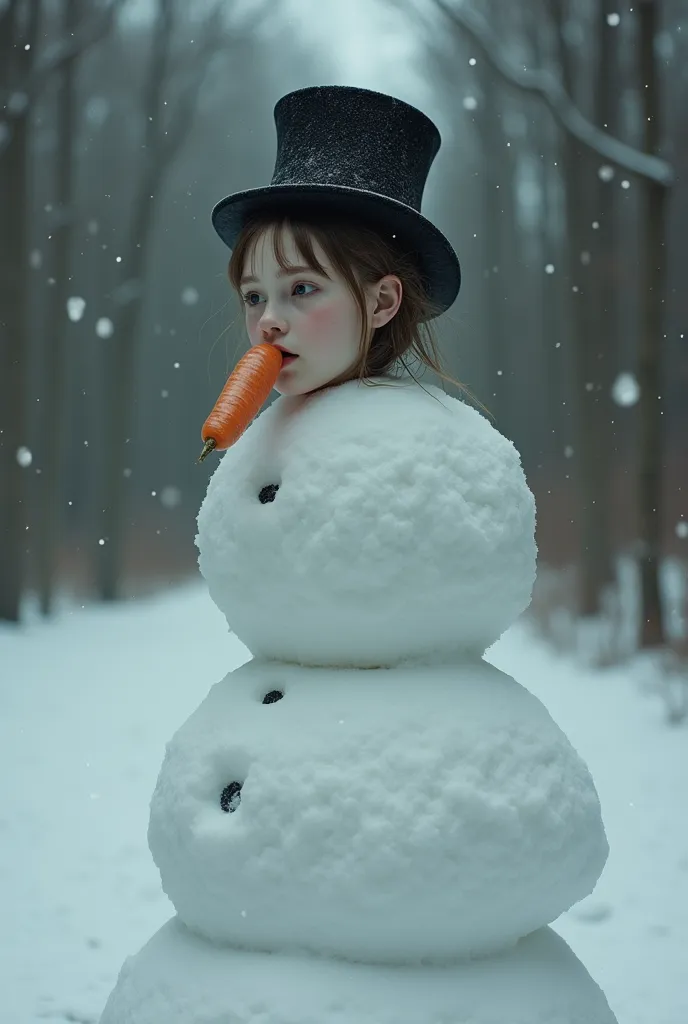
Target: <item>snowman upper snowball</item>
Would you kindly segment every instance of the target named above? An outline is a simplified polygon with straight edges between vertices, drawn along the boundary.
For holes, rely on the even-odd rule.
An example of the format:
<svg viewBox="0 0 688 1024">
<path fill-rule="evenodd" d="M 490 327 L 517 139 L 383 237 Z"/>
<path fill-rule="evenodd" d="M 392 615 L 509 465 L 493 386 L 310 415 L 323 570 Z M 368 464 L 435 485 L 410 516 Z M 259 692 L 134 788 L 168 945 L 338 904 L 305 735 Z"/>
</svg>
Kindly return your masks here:
<svg viewBox="0 0 688 1024">
<path fill-rule="evenodd" d="M 306 396 L 280 397 L 256 419 L 236 445 L 226 452 L 212 478 L 198 518 L 199 563 L 213 599 L 234 631 L 254 655 L 306 664 L 374 667 L 416 658 L 480 655 L 510 626 L 529 603 L 535 572 L 535 507 L 516 449 L 476 410 L 438 389 L 407 378 L 367 384 L 355 381 Z"/>
</svg>

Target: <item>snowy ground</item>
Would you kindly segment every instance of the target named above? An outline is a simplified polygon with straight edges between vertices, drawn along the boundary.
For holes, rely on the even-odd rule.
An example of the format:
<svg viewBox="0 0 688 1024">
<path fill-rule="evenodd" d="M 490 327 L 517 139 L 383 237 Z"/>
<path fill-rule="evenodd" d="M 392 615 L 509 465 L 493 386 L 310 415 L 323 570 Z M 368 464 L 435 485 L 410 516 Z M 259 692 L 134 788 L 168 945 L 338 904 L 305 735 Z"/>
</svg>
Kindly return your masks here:
<svg viewBox="0 0 688 1024">
<path fill-rule="evenodd" d="M 32 622 L 22 630 L 0 627 L 0 1020 L 5 1024 L 95 1022 L 126 955 L 137 950 L 172 913 L 146 846 L 147 808 L 167 739 L 224 673 L 248 659 L 248 652 L 226 632 L 225 622 L 200 586 L 190 586 L 151 600 L 114 608 L 66 606 L 52 623 Z M 685 809 L 688 760 L 688 727 L 667 727 L 660 704 L 641 684 L 639 666 L 600 673 L 586 671 L 552 655 L 520 625 L 491 650 L 489 658 L 541 698 L 588 762 L 599 788 L 612 854 L 595 893 L 555 925 L 604 990 L 620 1024 L 683 1024 L 688 1018 L 688 822 Z"/>
</svg>

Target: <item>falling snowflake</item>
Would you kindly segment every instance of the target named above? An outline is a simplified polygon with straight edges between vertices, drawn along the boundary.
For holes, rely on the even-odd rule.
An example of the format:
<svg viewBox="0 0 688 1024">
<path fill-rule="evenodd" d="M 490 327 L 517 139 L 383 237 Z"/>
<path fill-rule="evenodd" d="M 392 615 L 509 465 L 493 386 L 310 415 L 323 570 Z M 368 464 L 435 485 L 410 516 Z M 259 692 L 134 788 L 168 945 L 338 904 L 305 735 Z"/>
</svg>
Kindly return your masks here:
<svg viewBox="0 0 688 1024">
<path fill-rule="evenodd" d="M 114 326 L 112 321 L 109 318 L 103 317 L 98 319 L 95 326 L 96 334 L 101 338 L 108 338 L 112 336 L 114 332 Z"/>
<path fill-rule="evenodd" d="M 684 539 L 688 537 L 688 521 L 680 520 L 676 525 L 675 530 L 676 534 L 679 538 Z"/>
<path fill-rule="evenodd" d="M 171 509 L 177 507 L 181 501 L 181 492 L 179 488 L 175 486 L 167 486 L 161 491 L 160 498 L 161 504 L 166 508 Z"/>
<path fill-rule="evenodd" d="M 80 297 L 70 297 L 67 301 L 67 311 L 69 318 L 72 322 L 77 322 L 81 320 L 83 316 L 86 307 L 86 303 L 84 299 Z"/>
<path fill-rule="evenodd" d="M 550 275 L 554 273 L 555 269 L 554 265 L 552 263 L 548 263 L 545 267 L 545 272 Z"/>
<path fill-rule="evenodd" d="M 609 165 L 602 165 L 598 170 L 598 175 L 601 180 L 605 182 L 609 182 L 614 178 L 615 172 L 614 168 Z"/>
<path fill-rule="evenodd" d="M 98 127 L 102 125 L 108 116 L 110 109 L 110 101 L 104 97 L 98 96 L 91 96 L 87 102 L 85 108 L 86 118 L 90 124 Z"/>
<path fill-rule="evenodd" d="M 26 92 L 18 91 L 14 91 L 6 101 L 6 108 L 11 115 L 20 116 L 27 108 L 29 104 L 29 97 Z"/>
<path fill-rule="evenodd" d="M 31 251 L 29 259 L 29 263 L 32 269 L 39 269 L 42 265 L 43 259 L 42 254 L 39 250 L 35 249 Z"/>
<path fill-rule="evenodd" d="M 634 375 L 630 373 L 622 373 L 617 376 L 612 387 L 612 398 L 618 406 L 629 407 L 636 404 L 640 396 L 640 389 L 637 381 Z"/>
<path fill-rule="evenodd" d="M 564 448 L 564 456 L 568 459 L 570 459 L 574 454 L 574 449 L 572 446 L 568 445 Z"/>
<path fill-rule="evenodd" d="M 188 306 L 196 304 L 199 298 L 199 294 L 196 288 L 192 287 L 187 287 L 182 291 L 181 298 L 182 303 Z"/>
<path fill-rule="evenodd" d="M 661 59 L 669 61 L 673 58 L 675 49 L 674 40 L 670 31 L 662 31 L 655 36 L 654 47 L 656 53 Z M 677 30 L 680 32 L 680 25 Z"/>
<path fill-rule="evenodd" d="M 471 111 L 477 109 L 477 99 L 473 96 L 466 96 L 463 100 L 463 106 L 465 110 L 469 110 Z"/>
<path fill-rule="evenodd" d="M 26 468 L 32 464 L 33 458 L 31 451 L 27 447 L 23 446 L 18 448 L 16 454 L 16 459 L 18 463 L 22 468 Z"/>
<path fill-rule="evenodd" d="M 617 27 L 620 23 L 620 15 L 617 13 L 609 13 L 606 17 L 607 24 L 612 27 Z"/>
</svg>

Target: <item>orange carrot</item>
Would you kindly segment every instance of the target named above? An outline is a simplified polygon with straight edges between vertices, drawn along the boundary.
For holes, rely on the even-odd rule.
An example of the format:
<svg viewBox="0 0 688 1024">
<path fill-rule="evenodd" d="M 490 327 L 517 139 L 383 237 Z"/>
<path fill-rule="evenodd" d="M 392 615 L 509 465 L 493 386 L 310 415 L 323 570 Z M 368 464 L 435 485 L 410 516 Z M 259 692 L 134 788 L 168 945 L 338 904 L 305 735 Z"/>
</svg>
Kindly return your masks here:
<svg viewBox="0 0 688 1024">
<path fill-rule="evenodd" d="M 213 449 L 224 450 L 232 446 L 241 436 L 253 420 L 268 397 L 278 377 L 282 364 L 283 354 L 274 344 L 262 343 L 251 348 L 239 361 L 229 376 L 225 385 L 202 429 L 203 450 L 198 461 L 202 462 Z"/>
</svg>

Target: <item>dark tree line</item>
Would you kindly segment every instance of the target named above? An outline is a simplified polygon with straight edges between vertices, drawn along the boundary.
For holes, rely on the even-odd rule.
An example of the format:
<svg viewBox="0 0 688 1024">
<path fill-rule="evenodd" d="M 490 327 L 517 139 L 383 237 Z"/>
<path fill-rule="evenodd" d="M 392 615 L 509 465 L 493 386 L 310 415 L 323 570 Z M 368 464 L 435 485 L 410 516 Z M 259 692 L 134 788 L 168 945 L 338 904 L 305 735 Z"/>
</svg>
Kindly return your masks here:
<svg viewBox="0 0 688 1024">
<path fill-rule="evenodd" d="M 240 311 L 229 294 L 225 273 L 228 253 L 209 228 L 209 208 L 222 194 L 270 180 L 274 151 L 272 106 L 289 89 L 332 80 L 327 54 L 301 51 L 286 9 L 271 5 L 272 40 L 260 35 L 256 9 L 241 22 L 221 0 L 156 0 L 148 22 L 136 21 L 126 0 L 15 0 L 0 7 L 0 431 L 0 618 L 18 621 L 23 595 L 35 592 L 46 614 L 63 587 L 107 601 L 195 574 L 195 517 L 212 466 L 197 467 L 198 429 L 244 342 Z M 444 140 L 423 208 L 446 228 L 462 260 L 465 281 L 456 307 L 440 323 L 440 339 L 451 371 L 465 382 L 520 450 L 539 504 L 540 571 L 534 611 L 552 635 L 564 611 L 570 623 L 617 622 L 630 587 L 619 567 L 632 567 L 641 604 L 636 643 L 657 649 L 676 641 L 659 582 L 668 559 L 685 559 L 686 536 L 680 531 L 688 472 L 688 358 L 681 334 L 688 310 L 684 288 L 688 203 L 683 183 L 688 147 L 681 125 L 688 92 L 687 30 L 678 0 L 642 0 L 631 5 L 602 0 L 417 4 L 410 0 L 393 8 L 422 39 L 423 61 Z M 279 38 L 280 66 L 264 58 Z M 600 658 L 620 656 L 613 636 Z"/>
<path fill-rule="evenodd" d="M 156 0 L 147 23 L 132 19 L 136 6 L 123 0 L 15 0 L 0 8 L 0 85 L 3 111 L 0 133 L 0 619 L 19 621 L 24 594 L 34 592 L 48 615 L 62 584 L 74 582 L 105 601 L 123 596 L 129 577 L 163 567 L 188 533 L 205 484 L 191 457 L 206 407 L 230 358 L 222 317 L 227 298 L 221 275 L 226 253 L 209 230 L 209 207 L 239 179 L 259 174 L 258 162 L 268 162 L 271 139 L 252 139 L 254 120 L 268 124 L 276 91 L 269 66 L 260 62 L 259 7 L 239 17 L 220 0 L 189 4 L 179 0 Z M 170 418 L 161 395 L 148 381 L 161 376 L 160 359 L 174 347 L 179 350 L 175 411 Z M 166 463 L 170 483 L 156 491 L 170 525 L 159 526 L 160 505 L 149 501 L 157 470 Z M 204 292 L 205 319 L 221 344 L 215 352 L 206 332 L 203 352 L 197 342 L 204 325 L 194 304 Z M 189 468 L 168 456 L 170 435 L 187 443 Z M 281 63 L 280 74 L 286 82 L 297 73 L 298 50 Z M 188 548 L 176 572 L 191 570 Z M 179 273 L 196 284 L 185 288 Z"/>
<path fill-rule="evenodd" d="M 28 410 L 25 399 L 28 360 L 31 346 L 29 311 L 30 294 L 29 263 L 32 160 L 32 117 L 36 104 L 56 79 L 63 97 L 59 105 L 60 127 L 71 127 L 64 119 L 69 117 L 74 61 L 108 32 L 121 0 L 112 0 L 95 9 L 72 0 L 63 7 L 63 24 L 49 45 L 43 45 L 47 16 L 46 6 L 38 0 L 9 0 L 0 11 L 0 86 L 3 110 L 0 138 L 0 413 L 2 417 L 2 443 L 0 447 L 0 476 L 4 493 L 0 508 L 0 564 L 3 568 L 0 590 L 0 618 L 18 620 L 25 568 L 25 532 L 27 509 L 23 452 L 28 426 Z M 61 152 L 56 169 L 58 199 L 63 201 L 57 213 L 66 220 L 69 155 Z M 60 358 L 59 344 L 47 351 L 49 379 L 56 383 L 48 400 L 49 411 L 53 411 L 52 395 L 60 392 L 57 366 Z M 58 254 L 64 254 L 65 221 L 56 225 Z M 52 442 L 56 419 L 42 425 L 45 434 Z M 52 486 L 54 477 L 52 465 L 46 476 Z M 44 545 L 41 550 L 42 564 L 47 560 Z"/>
<path fill-rule="evenodd" d="M 680 182 L 674 139 L 679 138 L 681 97 L 687 94 L 680 59 L 666 56 L 668 38 L 680 43 L 679 5 L 650 0 L 628 7 L 609 0 L 544 0 L 536 5 L 458 4 L 451 0 L 434 0 L 432 15 L 422 8 L 429 50 L 442 82 L 450 119 L 465 141 L 467 115 L 481 153 L 473 171 L 481 187 L 480 304 L 473 310 L 484 355 L 475 375 L 477 396 L 492 409 L 498 428 L 518 440 L 536 485 L 541 510 L 553 508 L 541 526 L 541 565 L 558 557 L 548 533 L 557 521 L 575 524 L 576 546 L 564 560 L 575 568 L 575 586 L 567 575 L 566 591 L 577 618 L 594 619 L 620 611 L 619 554 L 628 553 L 637 567 L 640 604 L 638 643 L 644 647 L 664 648 L 669 638 L 660 582 L 663 562 L 676 543 L 677 489 L 688 471 L 675 420 L 685 424 L 685 391 L 682 405 L 672 379 L 681 354 L 666 338 L 676 335 L 682 309 L 671 300 L 670 281 L 685 271 L 686 245 L 669 235 L 669 210 Z M 614 397 L 619 375 L 634 364 L 638 395 L 632 422 Z M 539 198 L 533 225 L 523 226 L 523 189 L 525 168 Z M 620 472 L 634 477 L 620 509 L 616 492 Z M 468 116 L 459 105 L 477 94 Z M 532 412 L 532 397 L 541 396 L 537 419 Z M 560 476 L 565 478 L 555 490 L 550 465 Z M 523 413 L 531 402 L 531 429 Z M 629 100 L 635 107 L 635 125 L 629 117 Z M 543 340 L 535 353 L 533 335 Z M 556 610 L 549 593 L 544 604 Z"/>
</svg>

